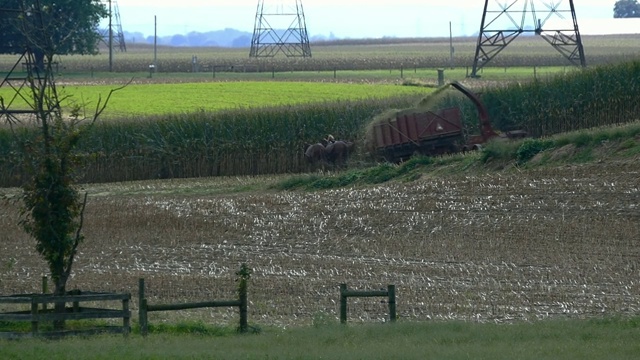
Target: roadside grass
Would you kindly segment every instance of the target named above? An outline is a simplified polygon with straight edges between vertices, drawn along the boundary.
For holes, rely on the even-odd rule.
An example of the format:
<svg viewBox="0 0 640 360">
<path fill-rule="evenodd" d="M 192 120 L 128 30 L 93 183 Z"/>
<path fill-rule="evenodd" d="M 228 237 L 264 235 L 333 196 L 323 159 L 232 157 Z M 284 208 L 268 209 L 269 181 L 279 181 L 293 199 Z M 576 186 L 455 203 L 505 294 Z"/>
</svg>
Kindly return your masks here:
<svg viewBox="0 0 640 360">
<path fill-rule="evenodd" d="M 8 359 L 161 359 L 165 358 L 180 359 L 214 358 L 229 359 L 421 359 L 429 358 L 448 359 L 604 359 L 634 359 L 640 351 L 637 335 L 640 328 L 640 318 L 606 318 L 602 319 L 559 319 L 507 324 L 463 322 L 399 322 L 395 324 L 364 324 L 342 325 L 335 322 L 300 328 L 268 328 L 259 334 L 237 335 L 231 330 L 203 330 L 203 324 L 185 325 L 190 331 L 176 327 L 144 337 L 134 333 L 127 338 L 112 335 L 67 338 L 60 340 L 25 339 L 12 341 L 0 340 L 0 357 Z"/>
</svg>

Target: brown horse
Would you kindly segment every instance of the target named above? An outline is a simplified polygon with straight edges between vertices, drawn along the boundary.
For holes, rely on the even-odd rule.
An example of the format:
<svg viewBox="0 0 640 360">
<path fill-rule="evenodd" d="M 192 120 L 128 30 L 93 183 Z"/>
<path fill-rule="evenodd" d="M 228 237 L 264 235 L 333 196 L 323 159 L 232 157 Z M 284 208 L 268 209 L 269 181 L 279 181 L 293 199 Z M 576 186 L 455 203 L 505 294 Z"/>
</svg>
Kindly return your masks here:
<svg viewBox="0 0 640 360">
<path fill-rule="evenodd" d="M 334 142 L 329 142 L 326 146 L 325 150 L 325 154 L 327 161 L 337 167 L 342 167 L 346 165 L 348 159 L 354 148 L 354 143 L 352 142 L 339 140 Z"/>
<path fill-rule="evenodd" d="M 324 145 L 320 143 L 310 144 L 312 145 L 307 144 L 304 149 L 304 153 L 305 157 L 310 164 L 324 164 L 326 161 L 326 149 Z"/>
</svg>

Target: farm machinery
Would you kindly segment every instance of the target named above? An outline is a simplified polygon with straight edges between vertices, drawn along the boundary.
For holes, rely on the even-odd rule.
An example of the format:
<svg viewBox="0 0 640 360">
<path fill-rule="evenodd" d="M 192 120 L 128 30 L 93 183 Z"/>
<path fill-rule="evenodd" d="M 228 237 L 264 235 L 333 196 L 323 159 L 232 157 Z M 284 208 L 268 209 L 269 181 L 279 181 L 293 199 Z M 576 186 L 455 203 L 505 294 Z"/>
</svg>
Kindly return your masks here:
<svg viewBox="0 0 640 360">
<path fill-rule="evenodd" d="M 427 155 L 438 155 L 476 150 L 480 149 L 483 144 L 494 138 L 521 138 L 526 136 L 526 131 L 518 130 L 500 134 L 494 131 L 490 123 L 487 109 L 475 93 L 457 82 L 453 82 L 448 85 L 459 91 L 471 100 L 477 109 L 479 120 L 479 134 L 468 135 L 462 121 L 461 110 L 457 107 L 446 108 L 436 111 L 422 110 L 404 111 L 396 113 L 393 117 L 388 118 L 373 125 L 373 146 L 377 154 L 382 156 L 389 162 L 398 162 L 403 161 L 416 154 Z"/>
</svg>

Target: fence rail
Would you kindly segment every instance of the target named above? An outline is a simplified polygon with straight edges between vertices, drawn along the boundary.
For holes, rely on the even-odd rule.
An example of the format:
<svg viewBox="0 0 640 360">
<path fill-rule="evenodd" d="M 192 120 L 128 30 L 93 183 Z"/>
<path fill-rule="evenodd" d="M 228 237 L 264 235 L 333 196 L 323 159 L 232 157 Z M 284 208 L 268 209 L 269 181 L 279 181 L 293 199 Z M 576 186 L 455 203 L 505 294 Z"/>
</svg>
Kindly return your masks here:
<svg viewBox="0 0 640 360">
<path fill-rule="evenodd" d="M 80 335 L 106 332 L 111 333 L 123 333 L 126 337 L 130 332 L 130 321 L 131 313 L 129 307 L 130 293 L 117 294 L 113 293 L 89 293 L 60 296 L 37 294 L 31 294 L 0 297 L 0 304 L 30 304 L 31 310 L 0 313 L 0 321 L 31 321 L 31 331 L 27 333 L 23 332 L 0 332 L 0 338 L 14 338 L 43 336 L 48 337 L 55 337 L 69 335 Z M 59 321 L 89 319 L 107 319 L 110 318 L 123 318 L 122 326 L 107 326 L 95 327 L 79 330 L 67 331 L 63 330 L 41 331 L 41 323 Z M 79 306 L 84 302 L 102 302 L 104 301 L 122 301 L 122 310 L 115 309 L 88 307 Z M 58 312 L 52 308 L 47 310 L 47 304 L 55 304 L 64 302 L 65 306 L 64 312 Z M 72 307 L 66 307 L 66 303 L 72 303 Z"/>
<path fill-rule="evenodd" d="M 350 297 L 388 297 L 389 317 L 391 322 L 396 322 L 396 306 L 395 285 L 388 285 L 387 291 L 381 290 L 372 290 L 366 291 L 348 290 L 346 284 L 340 284 L 340 320 L 344 325 L 347 321 L 347 299 Z"/>
<path fill-rule="evenodd" d="M 170 311 L 194 309 L 198 308 L 233 307 L 238 307 L 240 316 L 240 323 L 239 328 L 240 332 L 245 332 L 248 330 L 247 303 L 247 296 L 246 287 L 239 287 L 239 300 L 222 300 L 190 303 L 164 304 L 149 305 L 145 295 L 145 282 L 143 278 L 139 278 L 139 321 L 141 334 L 145 336 L 148 334 L 148 312 L 161 311 Z"/>
</svg>

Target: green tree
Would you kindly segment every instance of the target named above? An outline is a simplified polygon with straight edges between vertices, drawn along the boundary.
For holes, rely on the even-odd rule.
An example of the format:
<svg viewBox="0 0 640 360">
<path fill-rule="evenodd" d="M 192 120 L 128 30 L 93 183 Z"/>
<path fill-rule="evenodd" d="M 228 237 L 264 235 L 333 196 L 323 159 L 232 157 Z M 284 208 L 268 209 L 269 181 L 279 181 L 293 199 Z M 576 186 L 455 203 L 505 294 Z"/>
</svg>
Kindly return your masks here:
<svg viewBox="0 0 640 360">
<path fill-rule="evenodd" d="M 55 288 L 53 295 L 66 295 L 66 287 L 78 247 L 84 238 L 82 234 L 83 216 L 87 195 L 82 196 L 76 184 L 77 174 L 82 159 L 76 148 L 83 134 L 91 128 L 105 108 L 112 93 L 118 89 L 112 90 L 104 101 L 99 98 L 94 113 L 88 116 L 84 115 L 82 104 L 75 105 L 69 112 L 63 111 L 62 105 L 67 99 L 59 93 L 54 82 L 53 59 L 58 53 L 61 33 L 48 16 L 50 10 L 44 7 L 39 12 L 35 6 L 28 15 L 23 11 L 13 18 L 13 25 L 22 32 L 22 47 L 17 34 L 10 46 L 23 49 L 27 62 L 35 62 L 36 55 L 41 58 L 43 69 L 29 68 L 22 96 L 28 102 L 33 118 L 13 117 L 8 119 L 8 125 L 18 133 L 16 129 L 31 126 L 23 123 L 34 121 L 36 125 L 34 137 L 20 137 L 16 135 L 14 139 L 20 139 L 21 155 L 24 160 L 25 172 L 29 177 L 23 185 L 21 219 L 20 223 L 26 232 L 35 239 L 37 251 L 47 262 Z M 4 113 L 9 113 L 4 101 L 0 97 L 0 109 Z M 64 312 L 65 303 L 55 303 L 56 311 Z M 54 327 L 63 328 L 65 322 L 57 321 Z M 71 20 L 65 19 L 62 24 L 69 24 Z"/>
<path fill-rule="evenodd" d="M 25 36 L 28 40 L 28 45 L 33 48 L 36 64 L 40 70 L 44 70 L 43 64 L 45 53 L 52 53 L 57 55 L 72 54 L 96 54 L 101 36 L 97 28 L 101 19 L 108 15 L 108 11 L 103 3 L 99 0 L 0 0 L 0 53 L 7 54 L 24 52 Z"/>
<path fill-rule="evenodd" d="M 633 18 L 640 17 L 640 5 L 637 0 L 617 0 L 614 6 L 614 18 Z"/>
</svg>

